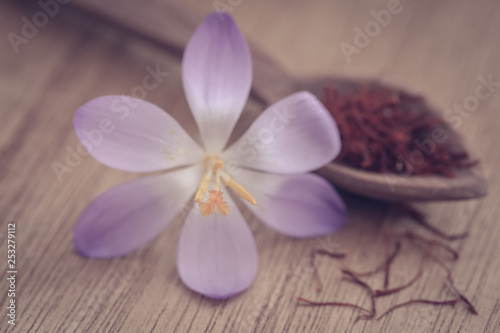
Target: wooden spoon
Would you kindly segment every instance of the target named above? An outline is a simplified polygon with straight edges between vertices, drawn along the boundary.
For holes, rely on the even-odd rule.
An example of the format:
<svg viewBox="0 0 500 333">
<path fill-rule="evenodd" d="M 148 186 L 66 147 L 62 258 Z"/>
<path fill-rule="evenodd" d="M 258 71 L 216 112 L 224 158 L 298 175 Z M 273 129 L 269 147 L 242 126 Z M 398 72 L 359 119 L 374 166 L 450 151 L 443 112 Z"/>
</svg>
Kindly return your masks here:
<svg viewBox="0 0 500 333">
<path fill-rule="evenodd" d="M 405 176 L 365 171 L 347 166 L 337 162 L 332 162 L 316 172 L 325 177 L 338 186 L 352 192 L 372 198 L 393 201 L 422 201 L 468 199 L 481 197 L 487 194 L 487 184 L 479 166 L 457 170 L 455 178 L 436 176 Z M 72 0 L 72 5 L 108 22 L 110 21 L 142 39 L 148 40 L 176 55 L 181 57 L 186 43 L 195 29 L 202 19 L 195 20 L 190 13 L 172 4 L 159 1 L 150 1 L 146 3 L 136 0 Z M 378 82 L 356 81 L 333 77 L 299 79 L 289 76 L 278 64 L 256 48 L 251 48 L 254 68 L 254 77 L 251 96 L 265 105 L 269 105 L 294 92 L 301 90 L 309 90 L 321 99 L 324 82 L 336 85 L 340 93 L 357 89 L 362 85 L 383 85 Z M 447 132 L 450 142 L 459 150 L 465 150 L 459 135 L 448 128 Z M 405 94 L 402 90 L 391 88 Z"/>
</svg>

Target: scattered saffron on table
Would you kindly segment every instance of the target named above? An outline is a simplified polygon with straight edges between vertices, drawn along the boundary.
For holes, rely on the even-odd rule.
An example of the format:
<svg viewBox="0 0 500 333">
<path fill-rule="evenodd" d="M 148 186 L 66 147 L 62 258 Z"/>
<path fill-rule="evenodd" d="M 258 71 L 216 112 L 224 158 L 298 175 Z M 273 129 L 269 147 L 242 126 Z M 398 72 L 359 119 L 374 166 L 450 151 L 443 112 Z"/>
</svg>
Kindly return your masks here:
<svg viewBox="0 0 500 333">
<path fill-rule="evenodd" d="M 432 114 L 422 97 L 408 94 L 398 90 L 393 90 L 377 85 L 364 85 L 354 91 L 340 92 L 335 85 L 325 84 L 324 89 L 325 97 L 324 104 L 334 118 L 338 125 L 342 141 L 342 149 L 336 160 L 352 167 L 380 173 L 390 173 L 410 175 L 440 175 L 453 178 L 457 169 L 471 167 L 477 164 L 478 160 L 470 160 L 467 152 L 451 146 L 448 141 L 449 127 L 440 117 Z"/>
<path fill-rule="evenodd" d="M 463 302 L 471 313 L 477 315 L 477 311 L 473 304 L 457 289 L 450 269 L 439 256 L 444 256 L 445 260 L 456 261 L 460 254 L 445 242 L 464 238 L 468 234 L 448 235 L 428 223 L 424 215 L 407 204 L 401 211 L 413 218 L 422 221 L 419 225 L 424 227 L 433 234 L 443 239 L 443 241 L 425 237 L 413 231 L 396 232 L 386 227 L 382 230 L 387 239 L 388 244 L 394 244 L 394 249 L 374 269 L 364 272 L 358 273 L 346 268 L 341 269 L 345 279 L 365 289 L 370 297 L 371 305 L 370 310 L 354 304 L 334 301 L 328 302 L 316 302 L 301 297 L 297 300 L 311 306 L 332 306 L 349 307 L 366 312 L 357 316 L 355 321 L 375 319 L 376 314 L 376 298 L 393 295 L 407 289 L 413 285 L 422 277 L 426 263 L 431 260 L 438 264 L 446 273 L 445 285 L 451 290 L 456 297 L 448 300 L 414 299 L 392 306 L 376 319 L 380 319 L 397 309 L 415 304 L 426 304 L 438 306 L 450 305 L 454 307 L 458 302 Z M 396 287 L 389 288 L 389 280 L 392 264 L 401 251 L 403 240 L 419 245 L 423 245 L 424 252 L 421 257 L 418 270 L 412 279 L 405 283 Z M 327 256 L 334 259 L 342 259 L 346 257 L 346 253 L 332 252 L 321 249 L 314 249 L 310 256 L 315 279 L 317 283 L 317 292 L 321 292 L 323 285 L 318 270 L 317 255 Z M 382 289 L 375 289 L 361 279 L 381 272 L 385 275 Z M 435 249 L 443 250 L 434 253 Z"/>
</svg>

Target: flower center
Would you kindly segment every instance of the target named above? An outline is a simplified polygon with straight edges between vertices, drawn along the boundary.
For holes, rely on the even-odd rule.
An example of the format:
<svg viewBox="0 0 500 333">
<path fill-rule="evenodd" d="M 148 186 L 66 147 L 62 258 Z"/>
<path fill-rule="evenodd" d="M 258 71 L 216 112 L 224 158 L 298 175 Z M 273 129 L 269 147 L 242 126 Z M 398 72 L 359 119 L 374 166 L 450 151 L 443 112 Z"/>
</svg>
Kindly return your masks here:
<svg viewBox="0 0 500 333">
<path fill-rule="evenodd" d="M 225 216 L 229 214 L 229 209 L 226 201 L 223 200 L 223 193 L 220 189 L 220 181 L 222 180 L 225 185 L 232 190 L 242 198 L 254 205 L 257 204 L 256 200 L 239 184 L 234 181 L 224 169 L 224 163 L 216 156 L 210 156 L 205 158 L 204 163 L 206 169 L 195 196 L 195 200 L 199 205 L 202 215 L 206 217 L 213 213 L 215 215 L 218 211 L 221 215 Z M 215 178 L 215 188 L 212 190 L 208 190 L 214 180 Z M 207 191 L 209 192 L 209 197 L 204 203 L 203 200 Z"/>
</svg>

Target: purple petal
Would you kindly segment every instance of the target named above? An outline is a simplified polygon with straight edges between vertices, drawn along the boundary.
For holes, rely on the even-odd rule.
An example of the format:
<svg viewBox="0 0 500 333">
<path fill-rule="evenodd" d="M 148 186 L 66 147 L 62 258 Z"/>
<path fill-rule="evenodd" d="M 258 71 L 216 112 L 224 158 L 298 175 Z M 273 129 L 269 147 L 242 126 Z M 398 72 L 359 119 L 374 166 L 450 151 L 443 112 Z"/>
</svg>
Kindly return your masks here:
<svg viewBox="0 0 500 333">
<path fill-rule="evenodd" d="M 200 164 L 164 174 L 136 179 L 117 186 L 100 195 L 87 207 L 80 217 L 74 229 L 74 245 L 77 252 L 88 257 L 108 258 L 124 255 L 140 247 L 158 235 L 181 211 L 194 193 L 201 178 L 203 169 Z"/>
<path fill-rule="evenodd" d="M 223 149 L 246 102 L 250 90 L 252 78 L 252 66 L 250 52 L 246 42 L 229 13 L 215 12 L 208 16 L 196 31 L 189 41 L 185 51 L 182 66 L 183 83 L 188 102 L 196 120 L 206 148 L 212 153 L 218 153 Z"/>
<path fill-rule="evenodd" d="M 302 173 L 318 169 L 334 159 L 340 151 L 341 146 L 340 137 L 336 123 L 318 99 L 306 91 L 291 95 L 267 108 L 254 122 L 244 135 L 224 153 L 224 160 L 232 164 L 268 172 L 285 174 Z"/>
<path fill-rule="evenodd" d="M 181 279 L 191 289 L 212 298 L 220 299 L 227 298 L 248 288 L 254 280 L 257 270 L 257 252 L 255 243 L 251 232 L 245 221 L 227 193 L 223 197 L 229 203 L 230 213 L 226 216 L 217 215 L 202 216 L 197 208 L 193 209 L 186 221 L 180 236 L 178 247 L 177 264 Z"/>
<path fill-rule="evenodd" d="M 325 179 L 313 174 L 291 175 L 282 175 L 268 174 L 242 169 L 240 173 L 235 180 L 241 184 L 257 200 L 257 205 L 252 205 L 244 201 L 251 210 L 267 225 L 280 233 L 294 237 L 312 237 L 324 235 L 337 231 L 346 223 L 346 208 L 341 198 L 331 185 Z"/>
<path fill-rule="evenodd" d="M 202 151 L 198 144 L 194 142 L 178 123 L 168 114 L 157 106 L 145 101 L 126 96 L 102 96 L 88 102 L 76 111 L 73 122 L 77 136 L 93 157 L 102 163 L 117 169 L 135 172 L 145 172 L 161 170 L 191 164 L 203 159 Z"/>
</svg>

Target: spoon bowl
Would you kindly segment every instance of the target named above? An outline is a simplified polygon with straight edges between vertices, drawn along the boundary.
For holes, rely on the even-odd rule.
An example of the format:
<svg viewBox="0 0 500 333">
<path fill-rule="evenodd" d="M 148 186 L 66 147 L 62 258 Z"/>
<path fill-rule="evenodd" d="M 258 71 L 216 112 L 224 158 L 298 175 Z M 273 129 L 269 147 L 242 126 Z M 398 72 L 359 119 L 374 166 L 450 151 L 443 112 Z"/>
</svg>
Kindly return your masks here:
<svg viewBox="0 0 500 333">
<path fill-rule="evenodd" d="M 480 165 L 454 170 L 454 178 L 436 175 L 417 175 L 373 172 L 352 167 L 337 161 L 333 161 L 315 172 L 329 180 L 337 186 L 346 190 L 363 196 L 386 201 L 430 201 L 471 199 L 485 196 L 487 192 L 487 183 Z M 412 96 L 415 104 L 404 105 L 404 109 L 413 107 L 424 108 L 425 112 L 439 117 L 440 113 L 428 106 L 423 99 L 416 99 L 406 91 L 372 80 L 355 80 L 342 78 L 326 77 L 301 80 L 292 79 L 282 72 L 276 64 L 267 64 L 268 60 L 260 56 L 257 63 L 261 67 L 256 67 L 256 73 L 253 93 L 258 96 L 264 103 L 269 104 L 295 91 L 302 90 L 308 90 L 321 100 L 323 99 L 323 91 L 325 83 L 335 86 L 339 94 L 359 91 L 361 87 L 370 87 L 388 89 L 396 92 L 401 96 Z M 447 125 L 440 126 L 446 136 L 446 142 L 453 151 L 460 152 L 467 151 L 459 134 Z M 264 68 L 265 73 L 260 73 L 261 69 Z"/>
<path fill-rule="evenodd" d="M 334 161 L 316 172 L 338 186 L 355 193 L 377 199 L 389 201 L 425 201 L 471 199 L 484 196 L 487 192 L 487 184 L 480 166 L 476 165 L 471 167 L 457 169 L 453 178 L 435 175 L 416 175 L 372 172 L 350 167 L 342 163 Z M 412 96 L 406 91 L 385 85 L 377 81 L 368 81 L 364 82 L 344 79 L 323 78 L 310 80 L 303 85 L 317 96 L 321 96 L 325 81 L 338 87 L 339 94 L 358 91 L 360 86 L 389 89 L 397 92 L 399 96 Z M 450 145 L 453 150 L 457 152 L 467 151 L 460 136 L 448 126 L 444 125 L 439 127 L 445 131 L 446 139 L 445 143 Z M 423 99 L 414 99 L 414 105 L 404 105 L 403 108 L 423 108 L 428 113 L 439 117 L 439 113 L 428 106 Z"/>
</svg>

